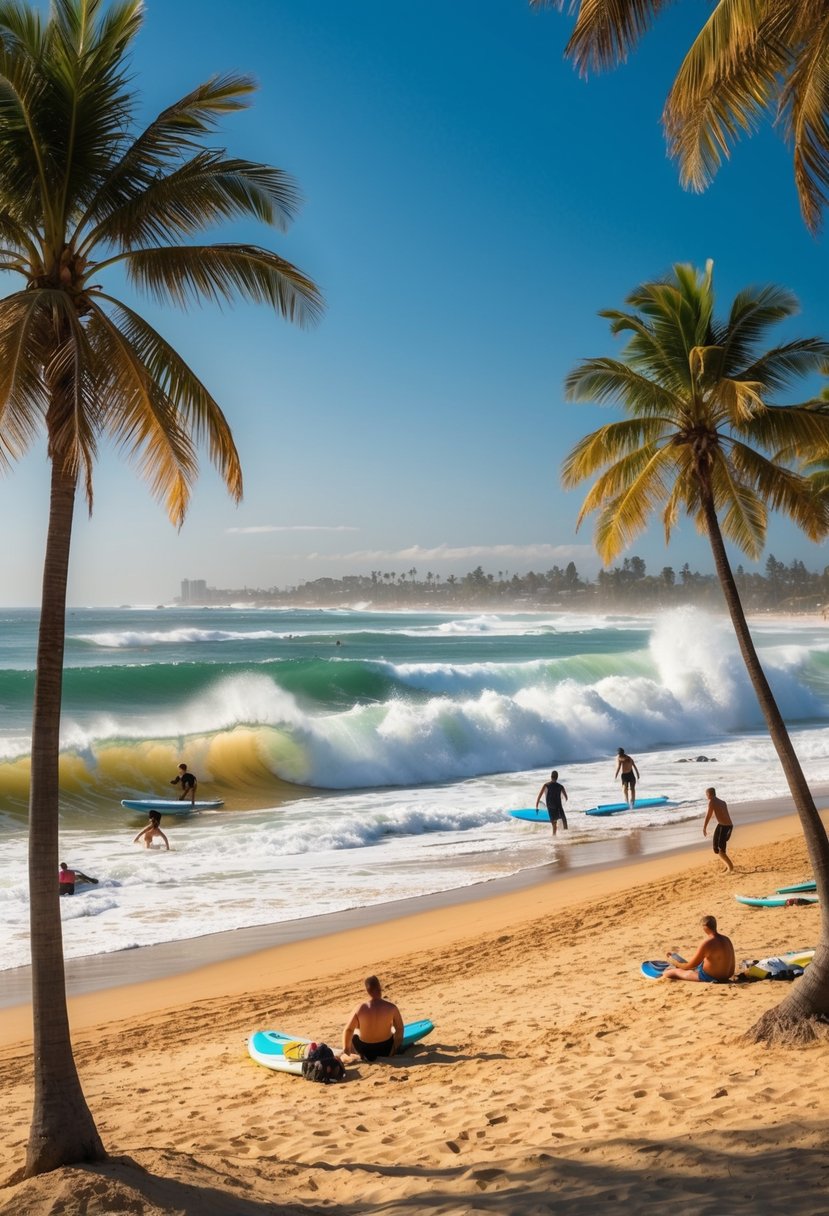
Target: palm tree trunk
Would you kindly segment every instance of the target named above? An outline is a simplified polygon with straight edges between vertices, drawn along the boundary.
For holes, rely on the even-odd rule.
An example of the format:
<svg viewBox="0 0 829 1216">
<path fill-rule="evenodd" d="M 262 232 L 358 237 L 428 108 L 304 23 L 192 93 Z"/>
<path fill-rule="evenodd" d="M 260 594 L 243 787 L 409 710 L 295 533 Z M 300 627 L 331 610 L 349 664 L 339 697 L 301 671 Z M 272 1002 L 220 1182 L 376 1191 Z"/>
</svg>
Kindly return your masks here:
<svg viewBox="0 0 829 1216">
<path fill-rule="evenodd" d="M 34 1106 L 24 1174 L 29 1177 L 67 1164 L 106 1159 L 106 1153 L 82 1090 L 73 1057 L 67 1011 L 58 885 L 59 773 L 58 767 L 65 624 L 66 591 L 76 480 L 53 454 L 50 510 L 42 592 L 33 719 L 29 824 L 29 869 L 34 1049 Z"/>
<path fill-rule="evenodd" d="M 829 840 L 782 717 L 756 651 L 725 548 L 712 496 L 703 490 L 703 509 L 716 569 L 745 665 L 765 719 L 770 737 L 780 759 L 802 827 L 820 898 L 820 938 L 814 960 L 781 1003 L 766 1013 L 749 1032 L 750 1037 L 764 1041 L 772 1038 L 807 1039 L 815 1035 L 809 1019 L 829 1015 Z"/>
</svg>

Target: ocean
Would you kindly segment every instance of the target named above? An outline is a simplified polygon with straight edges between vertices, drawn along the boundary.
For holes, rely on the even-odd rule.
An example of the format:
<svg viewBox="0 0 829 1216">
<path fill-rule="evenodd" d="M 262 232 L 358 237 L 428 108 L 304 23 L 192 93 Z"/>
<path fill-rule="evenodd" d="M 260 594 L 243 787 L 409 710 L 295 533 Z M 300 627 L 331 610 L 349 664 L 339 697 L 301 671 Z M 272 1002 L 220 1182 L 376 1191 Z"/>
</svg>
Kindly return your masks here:
<svg viewBox="0 0 829 1216">
<path fill-rule="evenodd" d="M 583 845 L 602 840 L 625 857 L 667 825 L 703 816 L 705 787 L 713 784 L 731 804 L 787 792 L 727 620 L 684 607 L 655 617 L 561 612 L 477 614 L 223 608 L 76 608 L 68 614 L 61 775 L 61 859 L 100 880 L 61 903 L 66 957 L 75 958 L 357 908 L 479 883 L 554 863 L 567 869 Z M 0 912 L 4 926 L 0 971 L 29 963 L 26 816 L 37 612 L 3 609 L 0 613 Z M 808 777 L 816 785 L 829 783 L 829 632 L 813 619 L 757 623 L 755 639 Z M 199 776 L 198 797 L 224 799 L 223 810 L 161 821 L 172 849 L 143 849 L 131 842 L 146 820 L 121 808 L 121 798 L 176 796 L 170 782 L 182 760 Z M 619 745 L 634 755 L 641 773 L 640 796 L 668 795 L 673 805 L 606 818 L 588 817 L 584 809 L 622 796 L 613 774 Z M 568 791 L 569 831 L 552 840 L 549 827 L 515 822 L 507 810 L 531 805 L 553 767 Z"/>
</svg>

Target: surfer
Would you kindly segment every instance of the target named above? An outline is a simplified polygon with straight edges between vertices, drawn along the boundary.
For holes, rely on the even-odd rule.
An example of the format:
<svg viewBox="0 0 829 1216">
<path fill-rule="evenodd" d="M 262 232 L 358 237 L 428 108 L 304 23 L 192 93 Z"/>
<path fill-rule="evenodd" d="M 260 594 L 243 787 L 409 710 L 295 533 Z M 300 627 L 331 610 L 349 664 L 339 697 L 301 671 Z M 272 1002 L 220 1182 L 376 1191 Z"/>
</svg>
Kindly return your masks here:
<svg viewBox="0 0 829 1216">
<path fill-rule="evenodd" d="M 75 894 L 75 885 L 79 882 L 84 882 L 97 885 L 98 881 L 96 878 L 89 877 L 79 870 L 69 868 L 66 862 L 61 862 L 58 876 L 59 880 L 59 892 L 60 896 L 69 896 Z"/>
<path fill-rule="evenodd" d="M 151 812 L 149 818 L 149 822 L 145 828 L 134 838 L 133 844 L 143 841 L 144 847 L 148 849 L 152 847 L 154 839 L 159 838 L 164 842 L 167 851 L 169 851 L 169 843 L 168 839 L 160 827 L 160 814 Z"/>
<path fill-rule="evenodd" d="M 733 872 L 734 866 L 726 851 L 726 846 L 731 836 L 733 829 L 733 823 L 726 803 L 723 799 L 716 796 L 715 787 L 711 787 L 706 790 L 708 801 L 707 811 L 703 826 L 703 835 L 707 837 L 707 827 L 713 816 L 716 820 L 716 826 L 713 833 L 713 851 L 725 864 L 725 872 Z"/>
<path fill-rule="evenodd" d="M 194 774 L 188 771 L 188 767 L 184 762 L 178 765 L 179 773 L 170 783 L 174 785 L 181 784 L 182 788 L 182 792 L 179 798 L 180 802 L 189 798 L 192 805 L 194 805 L 197 785 L 197 779 Z"/>
<path fill-rule="evenodd" d="M 560 819 L 564 831 L 568 829 L 567 819 L 562 804 L 562 798 L 568 802 L 568 796 L 565 788 L 558 781 L 558 771 L 552 770 L 550 781 L 542 786 L 537 798 L 535 810 L 538 810 L 541 798 L 545 797 L 546 805 L 552 828 L 553 835 L 556 835 L 558 822 Z"/>
<path fill-rule="evenodd" d="M 718 932 L 716 918 L 711 915 L 705 915 L 700 922 L 706 935 L 692 958 L 687 961 L 680 961 L 675 954 L 668 954 L 675 962 L 675 966 L 667 969 L 663 974 L 665 979 L 725 983 L 734 975 L 736 967 L 733 943 L 728 937 Z"/>
<path fill-rule="evenodd" d="M 380 1058 L 392 1056 L 399 1051 L 403 1034 L 403 1022 L 398 1006 L 382 997 L 382 988 L 378 978 L 372 974 L 364 982 L 368 998 L 357 1006 L 345 1027 L 343 1035 L 343 1054 L 355 1054 L 368 1063 Z"/>
<path fill-rule="evenodd" d="M 639 777 L 639 771 L 634 760 L 620 747 L 617 751 L 617 765 L 614 779 L 621 775 L 624 796 L 631 810 L 635 805 L 635 791 L 636 781 Z"/>
</svg>

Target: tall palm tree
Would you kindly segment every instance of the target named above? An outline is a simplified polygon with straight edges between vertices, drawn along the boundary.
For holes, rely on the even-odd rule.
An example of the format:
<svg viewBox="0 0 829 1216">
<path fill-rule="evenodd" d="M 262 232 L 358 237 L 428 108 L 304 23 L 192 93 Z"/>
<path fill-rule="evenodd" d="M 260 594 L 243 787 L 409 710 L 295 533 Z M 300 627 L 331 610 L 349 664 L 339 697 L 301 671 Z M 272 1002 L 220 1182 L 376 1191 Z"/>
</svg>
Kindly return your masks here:
<svg viewBox="0 0 829 1216">
<path fill-rule="evenodd" d="M 678 264 L 667 279 L 644 283 L 628 296 L 629 311 L 606 310 L 612 333 L 630 335 L 621 358 L 589 358 L 572 371 L 565 382 L 568 400 L 620 404 L 626 416 L 582 438 L 563 463 L 563 484 L 569 488 L 598 475 L 583 504 L 579 519 L 598 511 L 595 538 L 598 552 L 606 566 L 644 530 L 654 512 L 660 510 L 667 542 L 681 514 L 689 515 L 707 537 L 741 653 L 799 814 L 821 899 L 821 939 L 813 965 L 788 998 L 755 1027 L 757 1036 L 809 1033 L 809 1017 L 829 1014 L 829 842 L 785 725 L 757 655 L 728 558 L 725 539 L 752 558 L 758 558 L 765 540 L 768 508 L 784 512 L 814 541 L 829 531 L 829 505 L 795 466 L 801 457 L 829 450 L 829 413 L 813 402 L 794 406 L 773 405 L 771 396 L 828 363 L 829 343 L 809 337 L 763 350 L 767 329 L 796 312 L 796 299 L 777 287 L 747 288 L 735 297 L 726 320 L 716 320 L 712 262 L 702 271 Z"/>
<path fill-rule="evenodd" d="M 35 1094 L 26 1170 L 30 1175 L 70 1162 L 101 1158 L 105 1153 L 75 1071 L 68 1026 L 56 870 L 58 863 L 58 763 L 67 576 L 75 495 L 80 483 L 92 509 L 92 467 L 101 438 L 112 441 L 132 459 L 177 526 L 184 520 L 202 443 L 234 499 L 242 495 L 240 462 L 227 421 L 208 389 L 148 321 L 105 288 L 106 271 L 119 270 L 133 287 L 183 308 L 195 300 L 225 302 L 237 297 L 270 305 L 280 314 L 299 323 L 315 318 L 322 302 L 313 283 L 288 262 L 257 244 L 195 244 L 197 235 L 221 220 L 247 217 L 284 230 L 297 208 L 298 194 L 291 180 L 277 168 L 232 157 L 204 143 L 222 115 L 245 107 L 255 85 L 245 76 L 214 77 L 172 104 L 142 131 L 135 128 L 137 97 L 130 83 L 128 54 L 142 22 L 142 0 L 54 0 L 45 21 L 34 4 L 0 0 L 0 269 L 20 279 L 20 287 L 0 301 L 0 465 L 7 467 L 22 456 L 44 430 L 51 467 L 51 492 L 34 697 L 30 800 L 30 881 Z"/>
<path fill-rule="evenodd" d="M 804 221 L 811 232 L 818 230 L 829 195 L 829 9 L 824 0 L 717 0 L 685 57 L 667 99 L 663 118 L 670 154 L 678 159 L 682 184 L 703 191 L 740 135 L 753 133 L 764 117 L 771 117 L 793 148 L 794 173 Z M 566 51 L 581 74 L 614 66 L 624 60 L 668 4 L 666 0 L 551 0 L 529 0 L 532 7 L 578 8 L 576 23 Z"/>
</svg>

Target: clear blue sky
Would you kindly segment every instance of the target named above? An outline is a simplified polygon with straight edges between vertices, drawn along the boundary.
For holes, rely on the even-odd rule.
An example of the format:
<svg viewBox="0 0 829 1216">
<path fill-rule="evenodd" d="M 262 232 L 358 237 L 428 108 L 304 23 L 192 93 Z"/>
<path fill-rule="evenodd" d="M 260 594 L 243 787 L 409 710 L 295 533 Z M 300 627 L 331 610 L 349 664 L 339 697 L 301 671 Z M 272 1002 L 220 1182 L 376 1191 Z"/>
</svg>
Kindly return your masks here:
<svg viewBox="0 0 829 1216">
<path fill-rule="evenodd" d="M 668 14 L 625 68 L 584 83 L 562 57 L 572 20 L 554 12 L 532 13 L 524 0 L 422 0 L 410 6 L 381 0 L 241 0 L 231 8 L 217 0 L 149 0 L 134 63 L 147 117 L 215 71 L 248 70 L 261 82 L 252 109 L 227 120 L 220 141 L 235 153 L 274 163 L 296 176 L 307 203 L 287 235 L 237 227 L 216 237 L 264 240 L 315 278 L 327 297 L 327 315 L 316 328 L 300 332 L 259 309 L 181 313 L 142 306 L 215 392 L 232 424 L 245 469 L 245 501 L 235 509 L 207 462 L 182 533 L 176 533 L 137 476 L 113 451 L 101 452 L 93 518 L 78 510 L 70 590 L 72 603 L 160 602 L 172 598 L 184 576 L 223 586 L 284 586 L 321 576 L 389 569 L 461 574 L 475 566 L 514 572 L 575 560 L 583 573 L 596 574 L 590 527 L 573 530 L 582 495 L 559 489 L 560 459 L 579 437 L 611 414 L 562 402 L 562 379 L 577 360 L 618 349 L 596 310 L 619 305 L 630 288 L 680 262 L 713 259 L 722 302 L 747 283 L 776 282 L 796 291 L 803 311 L 790 333 L 827 334 L 825 244 L 808 237 L 799 216 L 788 152 L 769 130 L 742 144 L 706 195 L 683 194 L 665 151 L 659 120 L 664 96 L 702 7 L 688 2 Z M 0 483 L 0 508 L 16 542 L 6 549 L 0 603 L 37 603 L 46 519 L 48 476 L 43 445 Z M 705 543 L 686 526 L 667 549 L 657 526 L 634 549 L 654 572 L 666 564 L 711 569 Z M 767 550 L 823 568 L 828 555 L 777 522 Z"/>
</svg>

